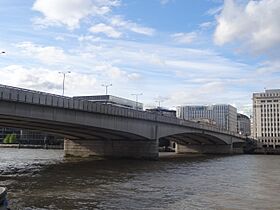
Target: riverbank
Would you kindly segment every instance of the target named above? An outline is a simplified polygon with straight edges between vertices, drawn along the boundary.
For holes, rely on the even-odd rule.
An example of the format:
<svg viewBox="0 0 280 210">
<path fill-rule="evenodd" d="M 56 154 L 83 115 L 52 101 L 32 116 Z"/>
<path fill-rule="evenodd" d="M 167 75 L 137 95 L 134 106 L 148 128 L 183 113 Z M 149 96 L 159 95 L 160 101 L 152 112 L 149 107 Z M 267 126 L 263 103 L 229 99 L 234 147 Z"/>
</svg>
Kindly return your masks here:
<svg viewBox="0 0 280 210">
<path fill-rule="evenodd" d="M 63 149 L 63 145 L 39 145 L 23 144 L 0 144 L 0 148 L 21 148 L 25 149 L 23 148 L 30 149 Z"/>
<path fill-rule="evenodd" d="M 263 148 L 259 148 L 255 149 L 253 153 L 251 154 L 261 154 L 276 155 L 280 155 L 280 148 L 276 148 L 262 147 Z"/>
</svg>

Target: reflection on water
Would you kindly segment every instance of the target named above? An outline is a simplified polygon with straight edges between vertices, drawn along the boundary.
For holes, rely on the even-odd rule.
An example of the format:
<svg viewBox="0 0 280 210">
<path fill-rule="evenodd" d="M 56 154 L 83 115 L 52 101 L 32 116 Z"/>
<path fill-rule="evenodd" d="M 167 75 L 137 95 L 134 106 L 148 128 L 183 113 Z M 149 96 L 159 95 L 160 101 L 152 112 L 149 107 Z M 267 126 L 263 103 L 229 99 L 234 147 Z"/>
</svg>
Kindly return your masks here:
<svg viewBox="0 0 280 210">
<path fill-rule="evenodd" d="M 280 156 L 245 155 L 235 156 L 206 156 L 171 158 L 165 158 L 158 161 L 112 160 L 96 160 L 88 159 L 84 161 L 77 159 L 63 159 L 63 151 L 16 149 L 1 149 L 0 156 L 0 184 L 9 187 L 9 198 L 12 209 L 25 210 L 61 209 L 65 210 L 78 209 L 208 209 L 280 209 L 279 195 L 280 183 Z"/>
</svg>

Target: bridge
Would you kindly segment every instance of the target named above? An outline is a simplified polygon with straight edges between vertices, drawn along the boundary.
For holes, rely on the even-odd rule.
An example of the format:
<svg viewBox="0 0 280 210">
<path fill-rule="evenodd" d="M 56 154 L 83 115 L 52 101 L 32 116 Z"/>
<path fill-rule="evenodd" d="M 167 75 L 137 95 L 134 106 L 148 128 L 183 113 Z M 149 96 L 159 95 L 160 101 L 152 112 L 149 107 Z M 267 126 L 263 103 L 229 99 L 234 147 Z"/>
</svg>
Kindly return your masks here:
<svg viewBox="0 0 280 210">
<path fill-rule="evenodd" d="M 237 152 L 241 152 L 241 146 L 246 138 L 235 133 L 205 124 L 201 124 L 172 117 L 168 117 L 153 113 L 120 107 L 108 104 L 104 104 L 83 100 L 42 92 L 8 86 L 0 85 L 0 126 L 38 130 L 53 134 L 59 135 L 64 138 L 64 147 L 65 155 L 74 156 L 80 156 L 84 157 L 93 155 L 109 157 L 120 157 L 158 159 L 158 142 L 161 140 L 170 140 L 176 143 L 176 152 L 197 152 L 206 153 L 227 154 Z"/>
</svg>

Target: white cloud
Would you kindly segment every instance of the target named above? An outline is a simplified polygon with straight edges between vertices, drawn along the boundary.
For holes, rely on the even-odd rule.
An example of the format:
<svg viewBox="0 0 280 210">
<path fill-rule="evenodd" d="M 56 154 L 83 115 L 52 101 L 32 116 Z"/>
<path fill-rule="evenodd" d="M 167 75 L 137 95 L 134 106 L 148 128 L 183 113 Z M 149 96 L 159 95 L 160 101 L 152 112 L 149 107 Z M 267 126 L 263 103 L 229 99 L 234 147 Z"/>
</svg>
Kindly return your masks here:
<svg viewBox="0 0 280 210">
<path fill-rule="evenodd" d="M 219 98 L 220 95 L 222 97 L 227 94 L 226 93 L 226 83 L 222 82 L 209 82 L 200 85 L 195 88 L 195 90 L 192 86 L 193 91 L 186 91 L 191 88 L 190 87 L 185 85 L 180 87 L 181 88 L 176 91 L 172 91 L 174 92 L 170 93 L 169 100 L 175 105 L 184 105 L 191 104 L 202 105 L 214 103 L 220 103 L 217 101 L 221 100 Z M 217 94 L 217 90 L 219 90 L 219 95 L 218 97 Z"/>
<path fill-rule="evenodd" d="M 126 71 L 120 69 L 119 67 L 113 66 L 110 64 L 101 64 L 103 65 L 96 66 L 96 70 L 101 72 L 104 76 L 104 78 L 109 78 L 112 80 L 120 80 L 124 81 L 129 80 L 137 80 L 141 79 L 141 75 L 137 73 L 134 72 L 130 73 Z"/>
<path fill-rule="evenodd" d="M 154 29 L 148 27 L 144 27 L 139 25 L 135 23 L 130 22 L 128 25 L 128 28 L 126 29 L 130 29 L 133 32 L 140 34 L 147 35 L 145 36 L 150 36 L 154 35 L 155 31 Z"/>
<path fill-rule="evenodd" d="M 93 42 L 100 41 L 100 38 L 99 37 L 95 37 L 90 35 L 84 35 L 86 36 L 82 35 L 78 37 L 78 41 L 81 42 L 85 41 L 89 41 Z"/>
<path fill-rule="evenodd" d="M 21 49 L 23 54 L 26 55 L 34 57 L 47 64 L 59 63 L 60 62 L 65 61 L 66 57 L 66 56 L 63 49 L 57 47 L 51 46 L 45 46 L 37 45 L 31 42 L 23 42 L 15 45 L 16 47 Z"/>
<path fill-rule="evenodd" d="M 74 29 L 79 27 L 80 21 L 88 16 L 101 16 L 110 12 L 112 7 L 116 7 L 120 4 L 120 0 L 46 0 L 36 0 L 34 4 L 32 9 L 42 13 L 44 17 L 35 18 L 34 23 L 41 26 L 60 25 L 66 25 L 70 29 Z"/>
<path fill-rule="evenodd" d="M 129 73 L 131 74 L 127 74 L 128 79 L 131 80 L 138 80 L 142 78 L 140 74 L 138 73 Z"/>
<path fill-rule="evenodd" d="M 176 42 L 184 44 L 188 44 L 192 43 L 196 40 L 198 35 L 197 34 L 196 32 L 192 32 L 188 33 L 176 33 L 170 36 L 176 41 Z"/>
<path fill-rule="evenodd" d="M 255 67 L 233 61 L 222 56 L 212 51 L 204 49 L 200 50 L 196 49 L 157 45 L 123 41 L 110 41 L 102 44 L 92 49 L 88 48 L 88 54 L 95 54 L 97 60 L 106 57 L 108 61 L 116 61 L 115 66 L 119 67 L 109 70 L 111 66 L 105 65 L 99 70 L 103 72 L 104 76 L 112 80 L 114 74 L 114 79 L 126 79 L 133 69 L 135 73 L 141 72 L 141 78 L 139 88 L 144 94 L 147 104 L 154 100 L 154 96 L 158 94 L 166 96 L 171 99 L 164 102 L 162 106 L 170 106 L 191 103 L 195 104 L 216 103 L 228 103 L 235 104 L 250 103 L 252 90 L 258 90 L 267 79 L 266 77 L 262 82 L 259 77 L 253 77 L 254 73 Z M 124 69 L 130 72 L 123 73 Z M 137 86 L 133 83 L 133 87 Z"/>
<path fill-rule="evenodd" d="M 218 24 L 214 36 L 214 40 L 216 44 L 221 45 L 232 42 L 237 41 L 241 43 L 243 47 L 243 49 L 252 51 L 254 53 L 262 53 L 266 52 L 274 54 L 276 50 L 279 55 L 280 37 L 280 1 L 276 0 L 263 0 L 255 1 L 251 0 L 246 3 L 239 3 L 235 1 L 231 0 L 225 0 L 224 6 L 221 13 L 217 17 L 217 22 Z"/>
<path fill-rule="evenodd" d="M 200 24 L 199 27 L 199 28 L 205 30 L 203 29 L 208 29 L 212 27 L 217 23 L 214 22 L 204 22 Z"/>
<path fill-rule="evenodd" d="M 44 91 L 53 93 L 58 94 L 62 94 L 62 77 L 58 73 L 59 70 L 53 70 L 42 68 L 25 68 L 19 65 L 11 65 L 1 69 L 1 74 L 3 74 L 0 79 L 0 83 L 3 84 L 36 90 L 39 91 Z M 89 92 L 87 91 L 94 89 L 96 85 L 96 79 L 92 76 L 87 75 L 75 72 L 71 72 L 67 77 L 65 81 L 65 91 L 66 95 L 77 95 Z"/>
<path fill-rule="evenodd" d="M 110 22 L 112 26 L 125 29 L 125 30 L 132 31 L 132 32 L 148 36 L 150 36 L 154 35 L 155 31 L 153 28 L 145 27 L 140 25 L 136 23 L 131 21 L 125 20 L 120 16 L 115 16 L 111 18 Z"/>
<path fill-rule="evenodd" d="M 129 97 L 132 92 L 137 92 L 141 91 L 145 95 L 142 99 L 144 103 L 154 103 L 154 99 L 155 95 L 162 95 L 172 99 L 164 102 L 163 106 L 179 105 L 190 101 L 200 103 L 207 101 L 210 103 L 243 101 L 250 104 L 250 97 L 242 98 L 238 89 L 250 85 L 250 89 L 245 90 L 250 93 L 251 88 L 259 87 L 268 82 L 267 78 L 254 78 L 251 71 L 253 67 L 232 61 L 210 50 L 204 49 L 195 49 L 144 43 L 139 43 L 135 41 L 125 41 L 110 39 L 101 39 L 97 42 L 90 42 L 80 43 L 78 50 L 75 46 L 68 50 L 71 54 L 63 52 L 64 58 L 58 67 L 67 65 L 71 66 L 72 73 L 66 77 L 66 93 L 70 95 L 102 94 L 104 91 L 100 84 L 102 80 L 113 84 L 113 88 L 110 89 L 111 94 L 116 94 L 122 97 Z M 19 52 L 20 58 L 24 59 L 25 68 L 31 74 L 22 74 L 14 71 L 13 74 L 20 82 L 14 83 L 8 83 L 13 85 L 41 90 L 49 89 L 53 92 L 57 93 L 61 93 L 60 85 L 62 78 L 57 72 L 63 69 L 53 70 L 55 73 L 47 74 L 41 73 L 40 66 L 35 68 L 36 64 L 32 63 L 34 58 L 38 58 L 39 52 L 44 50 L 46 46 L 39 45 L 32 43 L 20 43 L 22 51 L 27 49 L 28 53 Z M 91 85 L 88 89 L 82 85 L 91 82 L 90 76 L 97 85 Z M 214 89 L 223 90 L 235 89 L 230 95 L 227 91 L 216 92 L 209 91 Z M 251 80 L 244 81 L 240 80 L 240 75 Z M 75 70 L 84 73 L 80 73 L 76 80 Z M 172 98 L 173 94 L 179 93 L 178 98 Z M 42 80 L 36 79 L 39 74 Z M 95 36 L 84 38 L 89 40 Z M 29 78 L 29 80 L 24 80 L 21 78 Z M 26 55 L 30 55 L 31 61 Z M 0 73 L 5 74 L 9 70 Z M 58 58 L 53 58 L 54 62 Z M 3 81 L 7 80 L 3 76 Z M 11 74 L 7 75 L 12 78 Z M 31 67 L 26 67 L 30 64 Z"/>
<path fill-rule="evenodd" d="M 261 63 L 261 64 L 256 70 L 257 75 L 258 74 L 267 75 L 275 73 L 279 73 L 280 71 L 280 61 L 268 61 Z"/>
<path fill-rule="evenodd" d="M 65 38 L 62 36 L 58 36 L 54 38 L 56 39 L 55 40 L 61 41 L 65 41 Z"/>
<path fill-rule="evenodd" d="M 108 25 L 101 23 L 96 25 L 95 25 L 90 28 L 90 32 L 95 33 L 103 33 L 107 35 L 109 37 L 113 38 L 117 38 L 121 37 L 122 33 L 116 30 L 112 27 Z"/>
<path fill-rule="evenodd" d="M 220 13 L 223 8 L 224 7 L 220 6 L 218 7 L 212 8 L 207 11 L 207 14 L 213 16 L 211 15 L 215 15 L 219 13 L 219 11 Z"/>
</svg>

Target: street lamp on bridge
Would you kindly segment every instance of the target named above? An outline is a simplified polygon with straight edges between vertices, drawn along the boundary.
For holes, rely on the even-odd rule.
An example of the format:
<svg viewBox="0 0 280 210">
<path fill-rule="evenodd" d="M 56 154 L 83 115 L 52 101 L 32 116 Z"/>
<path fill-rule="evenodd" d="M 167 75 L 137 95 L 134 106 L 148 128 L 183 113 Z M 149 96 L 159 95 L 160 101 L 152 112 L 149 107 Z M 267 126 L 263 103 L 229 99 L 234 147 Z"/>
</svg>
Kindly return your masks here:
<svg viewBox="0 0 280 210">
<path fill-rule="evenodd" d="M 158 97 L 155 101 L 157 104 L 158 102 L 158 108 L 162 107 L 161 106 L 161 102 L 164 102 L 166 100 L 164 98 L 160 97 Z"/>
<path fill-rule="evenodd" d="M 138 96 L 140 96 L 144 94 L 142 93 L 137 93 L 133 94 L 130 94 L 136 97 L 136 108 L 138 111 Z"/>
<path fill-rule="evenodd" d="M 65 83 L 65 78 L 66 74 L 70 74 L 72 72 L 70 71 L 61 71 L 63 72 L 59 72 L 59 74 L 63 74 L 63 84 L 62 88 L 63 90 L 62 94 L 64 97 Z"/>
<path fill-rule="evenodd" d="M 102 84 L 101 86 L 105 87 L 105 95 L 108 95 L 108 87 L 112 86 L 112 84 Z"/>
</svg>

